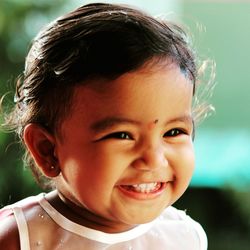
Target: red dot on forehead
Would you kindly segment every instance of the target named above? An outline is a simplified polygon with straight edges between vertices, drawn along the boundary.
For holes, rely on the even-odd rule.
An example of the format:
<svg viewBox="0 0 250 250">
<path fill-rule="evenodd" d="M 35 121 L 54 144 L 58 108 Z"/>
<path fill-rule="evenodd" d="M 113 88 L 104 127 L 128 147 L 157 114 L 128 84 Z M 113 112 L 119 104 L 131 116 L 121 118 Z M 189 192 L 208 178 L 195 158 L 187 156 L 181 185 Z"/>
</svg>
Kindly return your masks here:
<svg viewBox="0 0 250 250">
<path fill-rule="evenodd" d="M 157 123 L 158 123 L 158 119 L 155 119 L 155 120 L 149 123 L 148 125 L 148 129 L 150 129 L 154 128 Z"/>
</svg>

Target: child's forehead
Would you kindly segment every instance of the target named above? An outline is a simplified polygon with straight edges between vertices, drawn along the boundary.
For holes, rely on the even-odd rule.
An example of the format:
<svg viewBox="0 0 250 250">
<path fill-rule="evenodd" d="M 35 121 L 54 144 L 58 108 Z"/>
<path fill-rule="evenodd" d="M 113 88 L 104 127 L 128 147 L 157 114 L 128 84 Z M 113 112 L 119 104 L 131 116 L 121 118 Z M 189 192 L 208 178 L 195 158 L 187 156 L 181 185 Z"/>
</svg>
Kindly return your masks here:
<svg viewBox="0 0 250 250">
<path fill-rule="evenodd" d="M 145 62 L 140 68 L 121 74 L 117 77 L 105 77 L 99 76 L 93 77 L 83 82 L 76 86 L 75 90 L 76 94 L 81 88 L 91 89 L 95 91 L 100 93 L 104 93 L 108 89 L 109 89 L 111 85 L 117 85 L 122 84 L 124 79 L 135 83 L 136 84 L 138 83 L 134 80 L 138 78 L 143 79 L 147 79 L 151 77 L 152 78 L 158 74 L 167 75 L 172 74 L 170 73 L 175 72 L 180 75 L 186 76 L 181 70 L 179 66 L 168 58 L 162 60 L 155 58 Z"/>
<path fill-rule="evenodd" d="M 165 64 L 165 66 L 156 64 L 149 67 L 148 65 L 142 67 L 137 70 L 123 74 L 116 79 L 98 78 L 94 78 L 76 86 L 74 90 L 74 104 L 84 105 L 88 102 L 100 102 L 112 104 L 112 100 L 118 104 L 121 102 L 126 102 L 133 101 L 134 98 L 140 97 L 140 95 L 144 95 L 151 99 L 154 98 L 170 99 L 170 95 L 177 95 L 177 100 L 185 89 L 193 89 L 193 85 L 189 79 L 182 72 L 176 64 Z"/>
<path fill-rule="evenodd" d="M 114 121 L 132 121 L 138 121 L 142 124 L 146 124 L 149 130 L 153 128 L 158 124 L 165 124 L 167 120 L 171 120 L 191 114 L 192 98 L 193 87 L 191 83 L 180 70 L 179 67 L 173 65 L 165 68 L 152 68 L 148 71 L 144 68 L 136 71 L 124 74 L 114 80 L 100 79 L 93 79 L 84 84 L 76 86 L 74 93 L 74 97 L 72 101 L 72 109 L 69 115 L 64 122 L 65 126 L 75 130 L 75 125 L 80 126 L 91 127 L 91 123 L 98 121 Z"/>
</svg>

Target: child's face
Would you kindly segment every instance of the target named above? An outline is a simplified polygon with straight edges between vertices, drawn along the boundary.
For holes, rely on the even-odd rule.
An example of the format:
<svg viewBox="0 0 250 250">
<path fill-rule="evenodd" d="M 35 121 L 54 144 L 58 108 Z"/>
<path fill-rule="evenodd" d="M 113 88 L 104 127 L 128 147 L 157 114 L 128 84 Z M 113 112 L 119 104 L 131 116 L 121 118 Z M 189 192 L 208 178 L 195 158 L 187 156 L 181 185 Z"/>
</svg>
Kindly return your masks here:
<svg viewBox="0 0 250 250">
<path fill-rule="evenodd" d="M 56 151 L 61 170 L 59 190 L 70 200 L 82 207 L 87 208 L 91 213 L 87 215 L 83 212 L 80 216 L 86 216 L 94 228 L 102 228 L 109 227 L 108 231 L 121 231 L 129 229 L 132 225 L 149 222 L 159 215 L 165 208 L 173 203 L 183 194 L 189 183 L 194 167 L 194 154 L 192 140 L 192 125 L 191 108 L 193 85 L 180 71 L 174 64 L 162 67 L 156 66 L 147 70 L 148 68 L 125 74 L 113 81 L 96 81 L 86 86 L 77 87 L 73 101 L 73 109 L 71 113 L 62 124 L 62 138 L 57 140 Z"/>
</svg>

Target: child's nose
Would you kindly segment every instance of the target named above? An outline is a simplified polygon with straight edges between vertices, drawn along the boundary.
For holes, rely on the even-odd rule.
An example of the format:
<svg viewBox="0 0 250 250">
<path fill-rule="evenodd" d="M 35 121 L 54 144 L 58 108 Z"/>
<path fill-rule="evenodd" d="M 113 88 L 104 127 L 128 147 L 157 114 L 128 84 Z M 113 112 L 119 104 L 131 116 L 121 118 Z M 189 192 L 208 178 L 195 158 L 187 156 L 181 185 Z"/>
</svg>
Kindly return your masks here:
<svg viewBox="0 0 250 250">
<path fill-rule="evenodd" d="M 133 167 L 143 170 L 151 170 L 159 168 L 167 167 L 168 165 L 168 163 L 166 149 L 163 145 L 150 145 L 142 151 L 140 155 L 137 159 L 133 164 Z"/>
</svg>

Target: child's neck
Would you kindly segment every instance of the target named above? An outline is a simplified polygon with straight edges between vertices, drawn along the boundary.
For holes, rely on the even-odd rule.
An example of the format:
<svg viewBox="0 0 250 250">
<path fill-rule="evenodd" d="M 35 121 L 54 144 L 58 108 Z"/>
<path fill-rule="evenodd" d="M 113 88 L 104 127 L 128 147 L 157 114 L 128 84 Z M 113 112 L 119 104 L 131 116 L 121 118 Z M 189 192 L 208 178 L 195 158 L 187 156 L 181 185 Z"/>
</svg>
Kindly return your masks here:
<svg viewBox="0 0 250 250">
<path fill-rule="evenodd" d="M 137 225 L 118 224 L 114 221 L 108 220 L 93 213 L 84 207 L 77 205 L 69 199 L 67 198 L 61 193 L 54 191 L 55 192 L 48 193 L 45 197 L 48 202 L 59 212 L 68 219 L 76 223 L 86 227 L 107 233 L 118 233 L 122 232 L 127 231 L 135 227 Z"/>
</svg>

